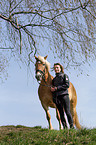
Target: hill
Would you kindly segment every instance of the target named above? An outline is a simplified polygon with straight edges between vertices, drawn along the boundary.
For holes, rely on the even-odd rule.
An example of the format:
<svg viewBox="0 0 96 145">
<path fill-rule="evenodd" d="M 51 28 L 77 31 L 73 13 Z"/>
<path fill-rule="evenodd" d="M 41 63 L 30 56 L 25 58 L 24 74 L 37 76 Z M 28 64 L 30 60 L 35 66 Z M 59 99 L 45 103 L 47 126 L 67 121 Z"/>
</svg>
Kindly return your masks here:
<svg viewBox="0 0 96 145">
<path fill-rule="evenodd" d="M 78 130 L 74 129 L 58 130 L 49 130 L 40 126 L 32 127 L 27 127 L 19 125 L 15 126 L 1 126 L 0 129 L 0 145 L 32 145 L 30 144 L 37 145 L 84 145 L 82 144 L 89 145 L 96 145 L 96 128 L 92 129 L 86 129 Z"/>
</svg>

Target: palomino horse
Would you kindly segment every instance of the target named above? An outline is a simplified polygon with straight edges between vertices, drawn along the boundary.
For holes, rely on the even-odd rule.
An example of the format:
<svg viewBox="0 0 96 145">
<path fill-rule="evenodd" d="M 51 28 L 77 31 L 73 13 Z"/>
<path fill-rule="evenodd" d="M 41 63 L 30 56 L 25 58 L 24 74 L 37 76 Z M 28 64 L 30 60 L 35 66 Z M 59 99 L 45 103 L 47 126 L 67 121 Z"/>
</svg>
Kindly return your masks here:
<svg viewBox="0 0 96 145">
<path fill-rule="evenodd" d="M 50 88 L 52 84 L 53 75 L 52 77 L 49 72 L 50 68 L 50 63 L 46 60 L 47 56 L 46 57 L 38 56 L 38 59 L 35 55 L 36 63 L 36 78 L 39 82 L 40 81 L 39 89 L 38 90 L 39 98 L 41 102 L 42 106 L 44 109 L 46 113 L 46 115 L 49 125 L 49 129 L 53 129 L 51 122 L 51 117 L 49 113 L 49 107 L 54 108 L 56 108 L 56 116 L 59 122 L 59 129 L 61 129 L 61 122 L 59 113 L 54 103 L 53 104 L 52 94 L 50 90 Z M 70 81 L 70 86 L 68 90 L 69 94 L 70 102 L 70 109 L 73 120 L 74 126 L 77 125 L 75 126 L 79 129 L 81 129 L 81 128 L 78 118 L 76 110 L 77 98 L 76 91 L 72 83 Z"/>
</svg>

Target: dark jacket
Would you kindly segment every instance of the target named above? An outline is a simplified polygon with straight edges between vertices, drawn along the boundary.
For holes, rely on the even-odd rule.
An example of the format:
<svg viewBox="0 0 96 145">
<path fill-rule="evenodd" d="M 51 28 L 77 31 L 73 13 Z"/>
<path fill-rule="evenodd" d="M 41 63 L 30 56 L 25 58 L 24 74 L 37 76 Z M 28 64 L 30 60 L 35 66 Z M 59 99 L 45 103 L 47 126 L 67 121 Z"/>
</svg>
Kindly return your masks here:
<svg viewBox="0 0 96 145">
<path fill-rule="evenodd" d="M 53 96 L 55 97 L 63 95 L 67 95 L 68 93 L 69 83 L 70 85 L 69 81 L 69 77 L 65 74 L 64 75 L 62 72 L 58 73 L 57 72 L 56 76 L 52 81 L 52 85 L 58 88 L 57 89 L 54 93 L 53 91 Z"/>
</svg>

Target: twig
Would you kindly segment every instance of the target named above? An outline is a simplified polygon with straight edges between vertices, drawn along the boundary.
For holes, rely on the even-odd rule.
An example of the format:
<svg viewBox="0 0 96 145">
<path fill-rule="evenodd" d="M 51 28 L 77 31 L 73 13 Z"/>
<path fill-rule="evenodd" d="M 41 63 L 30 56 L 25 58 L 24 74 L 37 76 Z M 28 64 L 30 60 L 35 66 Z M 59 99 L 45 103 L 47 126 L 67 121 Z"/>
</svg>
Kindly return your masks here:
<svg viewBox="0 0 96 145">
<path fill-rule="evenodd" d="M 22 37 L 20 29 L 19 29 L 20 41 L 20 55 L 22 52 Z"/>
<path fill-rule="evenodd" d="M 20 4 L 23 0 L 21 0 L 10 12 L 10 13 Z"/>
</svg>

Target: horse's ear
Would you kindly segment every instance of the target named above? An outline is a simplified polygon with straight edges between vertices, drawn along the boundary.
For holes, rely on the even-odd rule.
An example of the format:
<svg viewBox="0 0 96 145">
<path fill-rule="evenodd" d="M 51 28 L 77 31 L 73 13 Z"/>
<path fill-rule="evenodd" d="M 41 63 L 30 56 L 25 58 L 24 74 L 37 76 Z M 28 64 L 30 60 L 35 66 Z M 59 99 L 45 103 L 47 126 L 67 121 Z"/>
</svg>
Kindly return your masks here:
<svg viewBox="0 0 96 145">
<path fill-rule="evenodd" d="M 45 61 L 47 59 L 48 55 L 44 57 Z"/>
<path fill-rule="evenodd" d="M 37 60 L 38 59 L 35 55 L 35 59 Z"/>
</svg>

